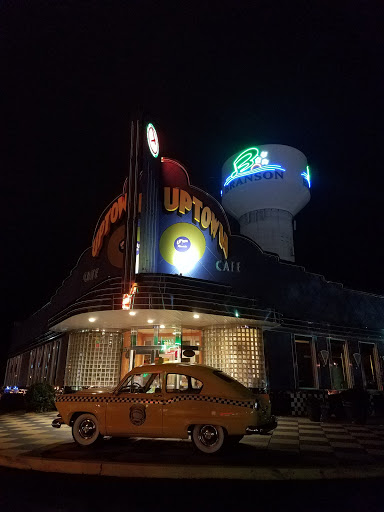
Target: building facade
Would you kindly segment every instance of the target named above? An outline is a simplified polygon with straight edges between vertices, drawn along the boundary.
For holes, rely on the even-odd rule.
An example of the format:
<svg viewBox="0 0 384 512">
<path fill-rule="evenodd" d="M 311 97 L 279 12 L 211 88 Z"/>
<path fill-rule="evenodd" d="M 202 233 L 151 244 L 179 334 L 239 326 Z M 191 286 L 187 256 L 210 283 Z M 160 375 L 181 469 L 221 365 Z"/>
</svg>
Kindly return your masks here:
<svg viewBox="0 0 384 512">
<path fill-rule="evenodd" d="M 191 184 L 189 174 L 180 163 L 162 156 L 156 131 L 152 124 L 140 120 L 132 122 L 130 168 L 121 195 L 111 202 L 103 212 L 96 226 L 92 244 L 81 256 L 76 266 L 48 304 L 15 328 L 6 371 L 5 385 L 24 387 L 44 380 L 55 386 L 76 389 L 95 386 L 113 387 L 133 367 L 141 364 L 172 361 L 198 362 L 218 367 L 253 389 L 267 389 L 276 403 L 282 400 L 293 414 L 303 414 L 308 395 L 320 396 L 354 387 L 365 387 L 373 398 L 383 391 L 384 328 L 384 298 L 343 288 L 294 264 L 292 256 L 285 261 L 261 248 L 253 239 L 231 230 L 226 211 L 212 196 Z M 255 179 L 251 171 L 270 173 L 264 177 L 273 196 L 272 185 L 291 180 L 290 171 L 298 177 L 294 186 L 304 198 L 308 196 L 309 173 L 303 178 L 302 169 L 281 160 L 275 169 L 259 170 L 258 162 L 251 162 L 253 167 L 241 165 L 237 162 L 241 174 L 232 173 L 232 189 L 245 189 L 244 202 L 254 195 L 245 188 L 250 182 L 255 188 L 263 180 Z M 255 216 L 259 225 L 266 210 L 280 209 L 277 218 L 283 218 L 284 211 L 276 202 L 248 207 L 248 221 Z M 248 181 L 241 173 L 246 168 Z M 281 173 L 276 180 L 272 172 Z M 248 223 L 242 219 L 240 226 Z"/>
</svg>

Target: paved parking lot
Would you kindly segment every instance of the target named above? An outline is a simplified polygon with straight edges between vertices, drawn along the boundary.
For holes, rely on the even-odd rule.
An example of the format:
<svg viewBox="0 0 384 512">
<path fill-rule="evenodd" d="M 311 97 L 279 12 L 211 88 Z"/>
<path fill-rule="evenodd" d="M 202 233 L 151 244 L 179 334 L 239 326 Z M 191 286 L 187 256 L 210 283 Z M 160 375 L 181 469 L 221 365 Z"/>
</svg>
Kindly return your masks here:
<svg viewBox="0 0 384 512">
<path fill-rule="evenodd" d="M 365 426 L 330 423 L 315 423 L 305 418 L 279 417 L 278 427 L 270 436 L 246 436 L 238 446 L 224 457 L 229 463 L 251 465 L 257 463 L 273 464 L 278 460 L 280 464 L 302 465 L 311 462 L 319 465 L 360 464 L 376 465 L 384 461 L 384 425 L 369 425 Z M 40 414 L 30 413 L 14 413 L 0 415 L 0 454 L 12 457 L 23 455 L 63 459 L 80 458 L 86 460 L 131 461 L 162 463 L 183 462 L 187 458 L 190 464 L 198 464 L 207 460 L 206 456 L 194 453 L 190 441 L 153 440 L 149 439 L 115 439 L 105 440 L 100 446 L 90 449 L 79 447 L 73 442 L 70 428 L 64 425 L 59 429 L 52 428 L 51 423 L 57 412 Z M 223 455 L 209 456 L 210 463 L 223 464 Z"/>
</svg>

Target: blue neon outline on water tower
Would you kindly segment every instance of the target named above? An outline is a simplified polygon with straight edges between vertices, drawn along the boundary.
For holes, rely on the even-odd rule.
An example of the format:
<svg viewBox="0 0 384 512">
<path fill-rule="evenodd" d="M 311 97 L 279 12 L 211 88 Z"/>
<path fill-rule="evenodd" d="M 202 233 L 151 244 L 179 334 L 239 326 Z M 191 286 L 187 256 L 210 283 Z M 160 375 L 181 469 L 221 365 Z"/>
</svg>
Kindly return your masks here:
<svg viewBox="0 0 384 512">
<path fill-rule="evenodd" d="M 305 172 L 304 170 L 301 174 L 305 180 L 306 180 L 308 184 L 308 188 L 311 188 L 310 174 L 310 170 L 308 165 Z"/>
</svg>

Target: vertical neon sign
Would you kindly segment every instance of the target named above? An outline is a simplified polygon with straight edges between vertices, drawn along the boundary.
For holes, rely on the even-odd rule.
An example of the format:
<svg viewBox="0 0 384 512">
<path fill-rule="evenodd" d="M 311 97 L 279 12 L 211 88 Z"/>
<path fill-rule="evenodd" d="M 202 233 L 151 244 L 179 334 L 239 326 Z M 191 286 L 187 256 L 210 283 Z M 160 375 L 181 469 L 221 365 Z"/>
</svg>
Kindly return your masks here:
<svg viewBox="0 0 384 512">
<path fill-rule="evenodd" d="M 310 175 L 310 170 L 308 165 L 305 172 L 304 170 L 301 174 L 305 180 L 306 180 L 308 184 L 308 188 L 312 187 L 311 186 Z"/>
</svg>

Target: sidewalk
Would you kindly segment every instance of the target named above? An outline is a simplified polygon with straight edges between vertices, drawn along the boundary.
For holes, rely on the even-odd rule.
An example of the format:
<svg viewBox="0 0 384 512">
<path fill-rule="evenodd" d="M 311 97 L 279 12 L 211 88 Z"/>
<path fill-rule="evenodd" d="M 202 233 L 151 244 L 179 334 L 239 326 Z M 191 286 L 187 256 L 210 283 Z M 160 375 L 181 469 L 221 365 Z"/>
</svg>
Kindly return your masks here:
<svg viewBox="0 0 384 512">
<path fill-rule="evenodd" d="M 228 452 L 208 457 L 194 452 L 190 441 L 139 439 L 106 439 L 100 446 L 89 448 L 78 447 L 73 441 L 70 428 L 64 425 L 59 429 L 52 429 L 51 423 L 57 412 L 40 414 L 28 413 L 13 413 L 0 415 L 0 466 L 68 473 L 97 474 L 116 476 L 167 478 L 216 478 L 273 479 L 360 478 L 374 476 L 384 476 L 384 425 L 345 425 L 334 423 L 313 423 L 306 418 L 280 417 L 277 429 L 270 436 L 246 436 L 236 448 Z"/>
</svg>

